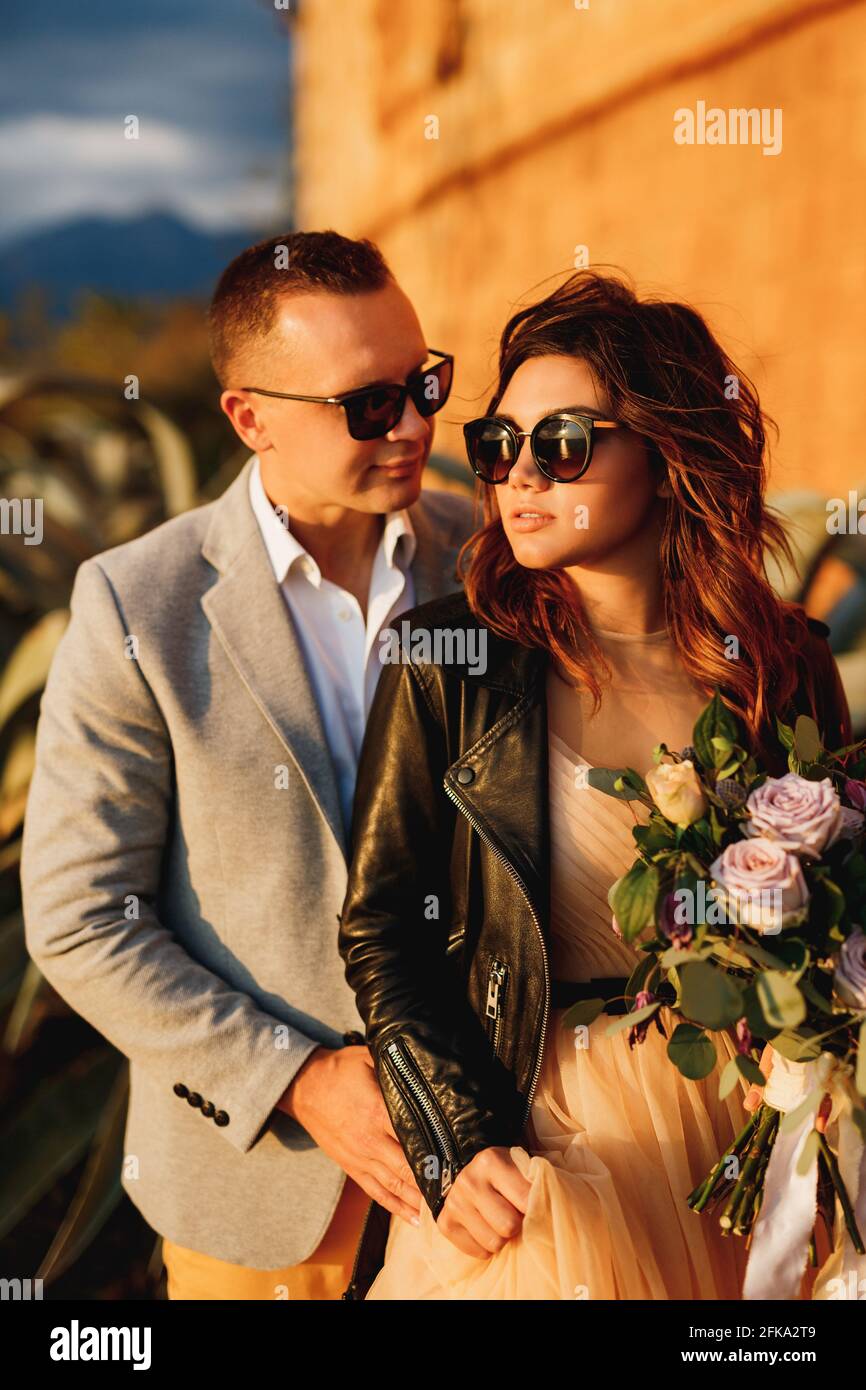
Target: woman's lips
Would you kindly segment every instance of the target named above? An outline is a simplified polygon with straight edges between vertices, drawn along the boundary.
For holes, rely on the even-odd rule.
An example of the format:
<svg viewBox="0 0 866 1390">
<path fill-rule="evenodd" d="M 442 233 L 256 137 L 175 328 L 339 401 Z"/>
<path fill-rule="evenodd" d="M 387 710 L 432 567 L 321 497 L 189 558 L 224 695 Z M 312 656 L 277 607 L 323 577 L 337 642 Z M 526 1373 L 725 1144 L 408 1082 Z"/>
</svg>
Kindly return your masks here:
<svg viewBox="0 0 866 1390">
<path fill-rule="evenodd" d="M 511 513 L 509 524 L 513 531 L 522 533 L 535 531 L 541 529 L 554 520 L 553 515 L 546 513 L 533 513 L 530 508 L 525 510 L 530 514 Z"/>
</svg>

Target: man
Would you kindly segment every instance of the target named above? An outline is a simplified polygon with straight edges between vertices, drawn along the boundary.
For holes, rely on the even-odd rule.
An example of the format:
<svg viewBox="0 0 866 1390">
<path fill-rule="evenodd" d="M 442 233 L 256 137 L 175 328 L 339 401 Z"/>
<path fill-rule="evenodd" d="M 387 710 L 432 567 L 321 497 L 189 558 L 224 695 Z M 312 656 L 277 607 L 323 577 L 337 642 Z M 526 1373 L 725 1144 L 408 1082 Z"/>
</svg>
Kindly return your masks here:
<svg viewBox="0 0 866 1390">
<path fill-rule="evenodd" d="M 456 553 L 471 529 L 471 503 L 455 494 L 421 492 L 421 475 L 432 444 L 434 415 L 450 391 L 451 359 L 428 349 L 415 312 L 374 245 L 325 232 L 278 237 L 244 251 L 223 273 L 210 309 L 211 349 L 224 412 L 253 455 L 221 498 L 83 563 L 75 578 L 69 626 L 58 649 L 43 699 L 21 862 L 28 949 L 56 990 L 131 1060 L 123 1187 L 162 1237 L 170 1298 L 339 1297 L 349 1281 L 351 1261 L 370 1197 L 401 1219 L 416 1220 L 422 1199 L 387 1116 L 337 949 L 338 916 L 347 886 L 346 851 L 357 755 L 380 667 L 379 632 L 410 607 L 457 588 Z"/>
</svg>

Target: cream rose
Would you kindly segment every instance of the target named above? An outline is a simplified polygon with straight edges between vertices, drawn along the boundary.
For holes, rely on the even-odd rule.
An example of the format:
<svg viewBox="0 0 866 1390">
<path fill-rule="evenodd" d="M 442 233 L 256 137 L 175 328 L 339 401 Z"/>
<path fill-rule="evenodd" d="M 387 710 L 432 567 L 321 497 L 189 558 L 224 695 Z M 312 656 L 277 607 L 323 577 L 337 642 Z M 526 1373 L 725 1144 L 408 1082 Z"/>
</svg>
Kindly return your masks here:
<svg viewBox="0 0 866 1390">
<path fill-rule="evenodd" d="M 751 817 L 743 823 L 743 834 L 776 841 L 783 849 L 817 858 L 840 837 L 847 825 L 842 806 L 830 777 L 812 781 L 790 772 L 779 778 L 770 778 L 749 794 L 745 805 Z"/>
<path fill-rule="evenodd" d="M 660 763 L 646 773 L 645 780 L 651 796 L 662 815 L 678 825 L 685 828 L 701 818 L 706 813 L 707 805 L 700 782 L 691 760 L 687 759 L 678 763 Z"/>
<path fill-rule="evenodd" d="M 712 877 L 730 897 L 730 916 L 767 934 L 777 934 L 783 927 L 800 923 L 806 916 L 810 895 L 799 858 L 776 841 L 762 838 L 752 838 L 731 843 L 709 866 Z"/>
</svg>

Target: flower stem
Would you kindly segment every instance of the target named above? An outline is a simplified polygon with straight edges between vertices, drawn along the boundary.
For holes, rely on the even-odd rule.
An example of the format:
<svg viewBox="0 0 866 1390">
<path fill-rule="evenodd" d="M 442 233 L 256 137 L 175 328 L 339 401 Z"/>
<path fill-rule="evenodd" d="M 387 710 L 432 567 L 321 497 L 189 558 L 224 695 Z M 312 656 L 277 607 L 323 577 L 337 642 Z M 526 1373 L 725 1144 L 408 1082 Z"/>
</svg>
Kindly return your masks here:
<svg viewBox="0 0 866 1390">
<path fill-rule="evenodd" d="M 856 1252 L 861 1255 L 866 1253 L 861 1235 L 858 1229 L 848 1193 L 842 1180 L 835 1155 L 829 1146 L 824 1135 L 819 1132 L 819 1141 L 820 1151 L 824 1158 L 843 1212 L 849 1236 Z"/>
<path fill-rule="evenodd" d="M 731 1146 L 724 1152 L 711 1172 L 693 1191 L 688 1198 L 688 1205 L 694 1210 L 699 1212 L 703 1210 L 714 1189 L 728 1159 L 733 1154 L 739 1155 L 746 1143 L 756 1124 L 758 1116 L 758 1109 L 752 1114 L 744 1127 Z"/>
<path fill-rule="evenodd" d="M 765 1148 L 772 1144 L 779 1121 L 780 1112 L 772 1107 L 763 1104 L 761 1120 L 749 1144 L 745 1162 L 742 1167 L 739 1178 L 720 1218 L 720 1225 L 724 1233 L 729 1231 L 733 1228 L 748 1186 L 759 1164 Z"/>
<path fill-rule="evenodd" d="M 765 1146 L 754 1174 L 746 1188 L 733 1230 L 734 1235 L 747 1235 L 754 1224 L 760 1204 L 760 1199 L 763 1189 L 764 1176 L 772 1148 L 772 1143 L 768 1142 Z"/>
</svg>

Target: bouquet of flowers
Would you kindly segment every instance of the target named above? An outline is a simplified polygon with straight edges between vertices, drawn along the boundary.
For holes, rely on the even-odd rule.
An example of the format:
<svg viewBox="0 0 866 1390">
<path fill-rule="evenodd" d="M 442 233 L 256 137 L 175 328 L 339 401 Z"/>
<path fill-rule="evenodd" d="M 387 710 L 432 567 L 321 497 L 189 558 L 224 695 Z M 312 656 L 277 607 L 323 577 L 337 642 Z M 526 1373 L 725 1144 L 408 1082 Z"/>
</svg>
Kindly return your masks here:
<svg viewBox="0 0 866 1390">
<path fill-rule="evenodd" d="M 761 770 L 745 745 L 742 727 L 717 690 L 694 726 L 693 745 L 676 754 L 660 743 L 653 751 L 655 765 L 644 778 L 632 769 L 589 771 L 589 785 L 648 807 L 648 820 L 632 829 L 639 857 L 609 891 L 614 929 L 643 954 L 625 990 L 632 1011 L 610 1023 L 609 1033 L 627 1027 L 631 1046 L 642 1042 L 650 1025 L 665 1031 L 658 1011 L 667 1006 L 677 1021 L 666 1047 L 670 1060 L 688 1079 L 706 1078 L 718 1064 L 713 1035 L 726 1034 L 729 1059 L 720 1076 L 720 1097 L 750 1085 L 753 1110 L 741 1133 L 688 1198 L 694 1211 L 715 1213 L 723 1232 L 750 1241 L 744 1298 L 795 1297 L 808 1258 L 817 1264 L 815 1235 L 819 1219 L 826 1225 L 831 1252 L 812 1297 L 859 1296 L 853 1288 L 836 1295 L 825 1290 L 866 1275 L 863 1238 L 866 1233 L 866 881 L 864 814 L 866 807 L 866 740 L 834 751 L 824 749 L 816 722 L 801 714 L 793 728 L 775 721 L 790 771 L 776 778 Z M 579 1002 L 568 1014 L 568 1023 L 589 1022 L 602 1010 L 603 1000 Z"/>
</svg>

